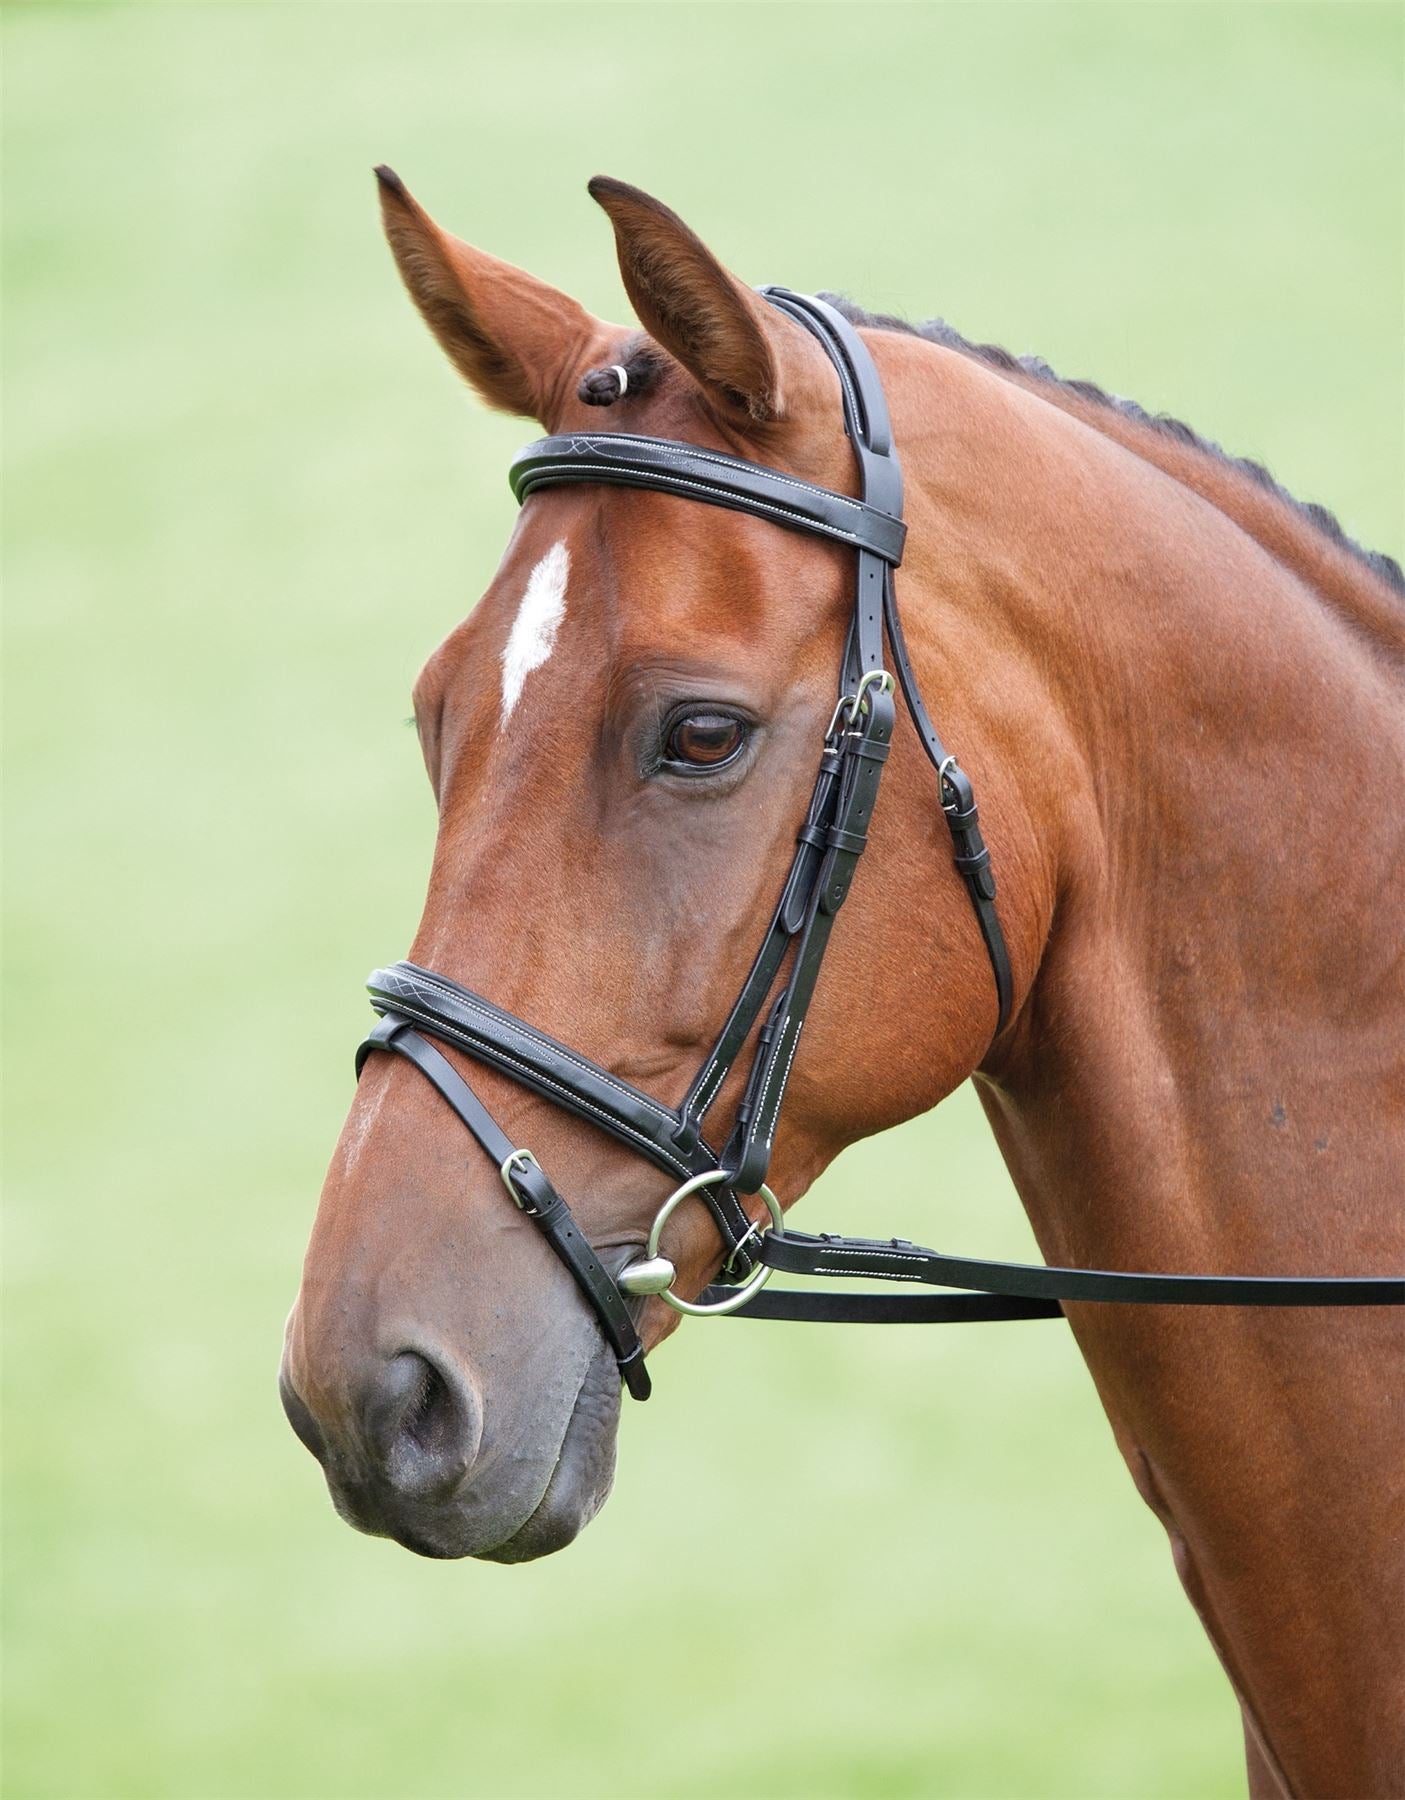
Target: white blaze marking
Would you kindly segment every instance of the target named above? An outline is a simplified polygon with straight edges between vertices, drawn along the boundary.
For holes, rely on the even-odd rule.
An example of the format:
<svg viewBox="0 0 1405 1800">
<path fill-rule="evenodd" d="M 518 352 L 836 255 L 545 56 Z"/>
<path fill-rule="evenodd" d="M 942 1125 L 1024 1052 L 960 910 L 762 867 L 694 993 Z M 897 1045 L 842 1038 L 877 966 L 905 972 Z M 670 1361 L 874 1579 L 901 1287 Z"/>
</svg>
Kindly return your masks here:
<svg viewBox="0 0 1405 1800">
<path fill-rule="evenodd" d="M 545 663 L 551 655 L 565 609 L 565 594 L 569 568 L 569 552 L 564 541 L 557 541 L 533 569 L 502 655 L 502 709 L 500 728 L 505 728 L 520 698 L 528 674 Z"/>
</svg>

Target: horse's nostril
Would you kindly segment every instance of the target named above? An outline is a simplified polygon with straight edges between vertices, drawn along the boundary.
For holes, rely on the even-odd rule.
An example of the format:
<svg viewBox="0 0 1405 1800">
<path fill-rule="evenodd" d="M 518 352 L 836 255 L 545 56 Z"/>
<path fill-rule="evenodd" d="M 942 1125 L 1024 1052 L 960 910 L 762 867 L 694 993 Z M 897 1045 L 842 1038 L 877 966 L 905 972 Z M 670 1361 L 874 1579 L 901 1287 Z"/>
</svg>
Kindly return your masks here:
<svg viewBox="0 0 1405 1800">
<path fill-rule="evenodd" d="M 426 1454 L 440 1453 L 452 1447 L 451 1441 L 458 1436 L 457 1410 L 446 1382 L 433 1364 L 423 1361 L 418 1390 L 403 1418 L 402 1431 Z"/>
<path fill-rule="evenodd" d="M 386 1363 L 368 1391 L 365 1412 L 367 1440 L 390 1486 L 403 1494 L 424 1497 L 448 1490 L 461 1480 L 477 1449 L 480 1427 L 478 1402 L 465 1385 L 419 1353 L 403 1350 Z"/>
</svg>

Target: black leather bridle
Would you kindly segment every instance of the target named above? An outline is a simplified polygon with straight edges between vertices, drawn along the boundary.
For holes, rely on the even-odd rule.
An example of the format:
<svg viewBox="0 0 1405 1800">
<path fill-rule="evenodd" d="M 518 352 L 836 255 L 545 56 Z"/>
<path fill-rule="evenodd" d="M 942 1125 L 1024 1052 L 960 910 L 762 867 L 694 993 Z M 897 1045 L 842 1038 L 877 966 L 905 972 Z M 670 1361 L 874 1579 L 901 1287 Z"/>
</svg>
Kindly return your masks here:
<svg viewBox="0 0 1405 1800">
<path fill-rule="evenodd" d="M 991 964 L 997 999 L 997 1036 L 1009 1019 L 1013 988 L 1010 961 L 995 905 L 996 886 L 970 780 L 942 744 L 919 692 L 902 634 L 893 576 L 903 552 L 902 481 L 879 375 L 857 331 L 836 310 L 816 299 L 769 287 L 763 297 L 816 338 L 839 376 L 845 427 L 858 463 L 860 498 L 837 493 L 768 467 L 687 443 L 620 433 L 547 437 L 526 448 L 511 465 L 510 482 L 519 502 L 553 485 L 591 483 L 647 488 L 754 515 L 849 546 L 856 556 L 855 602 L 843 653 L 837 705 L 821 751 L 818 775 L 770 925 L 720 1034 L 677 1110 L 669 1107 L 460 985 L 407 961 L 373 973 L 367 987 L 381 1019 L 357 1051 L 358 1076 L 373 1051 L 393 1052 L 416 1065 L 495 1163 L 511 1200 L 537 1225 L 594 1312 L 633 1397 L 647 1399 L 651 1387 L 631 1304 L 652 1293 L 686 1312 L 743 1312 L 753 1317 L 840 1321 L 959 1321 L 1061 1316 L 1061 1301 L 1301 1306 L 1405 1304 L 1405 1279 L 1134 1274 L 1007 1264 L 951 1257 L 896 1239 L 881 1241 L 791 1232 L 765 1182 L 777 1120 L 829 937 L 864 848 L 895 721 L 894 680 L 885 667 L 885 638 L 902 695 L 937 779 L 942 811 Z M 679 1184 L 656 1218 L 645 1257 L 612 1277 L 578 1229 L 569 1208 L 530 1153 L 509 1140 L 432 1038 L 453 1045 L 614 1136 L 650 1160 Z M 671 1293 L 675 1270 L 659 1252 L 659 1232 L 677 1205 L 694 1193 L 709 1207 L 726 1252 L 721 1281 L 692 1304 Z M 966 1292 L 886 1295 L 757 1290 L 775 1269 L 808 1276 L 868 1277 Z M 764 1012 L 734 1128 L 719 1154 L 703 1135 L 705 1117 Z M 771 1228 L 754 1222 L 738 1196 L 761 1193 Z"/>
</svg>

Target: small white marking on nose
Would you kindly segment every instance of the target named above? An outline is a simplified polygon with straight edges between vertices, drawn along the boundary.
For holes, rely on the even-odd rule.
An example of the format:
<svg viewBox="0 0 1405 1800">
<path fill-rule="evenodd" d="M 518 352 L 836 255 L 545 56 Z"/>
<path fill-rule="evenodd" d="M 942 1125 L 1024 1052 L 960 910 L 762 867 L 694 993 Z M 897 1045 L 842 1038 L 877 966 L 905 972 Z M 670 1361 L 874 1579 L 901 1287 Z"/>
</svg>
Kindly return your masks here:
<svg viewBox="0 0 1405 1800">
<path fill-rule="evenodd" d="M 528 674 L 545 663 L 551 655 L 565 609 L 565 595 L 569 569 L 569 552 L 563 540 L 554 544 L 533 569 L 502 654 L 502 709 L 499 728 L 504 730 L 520 698 Z"/>
<path fill-rule="evenodd" d="M 343 1172 L 347 1177 L 353 1172 L 372 1128 L 376 1124 L 385 1096 L 386 1089 L 383 1084 L 369 1105 L 354 1108 L 352 1118 L 348 1119 L 343 1142 Z"/>
</svg>

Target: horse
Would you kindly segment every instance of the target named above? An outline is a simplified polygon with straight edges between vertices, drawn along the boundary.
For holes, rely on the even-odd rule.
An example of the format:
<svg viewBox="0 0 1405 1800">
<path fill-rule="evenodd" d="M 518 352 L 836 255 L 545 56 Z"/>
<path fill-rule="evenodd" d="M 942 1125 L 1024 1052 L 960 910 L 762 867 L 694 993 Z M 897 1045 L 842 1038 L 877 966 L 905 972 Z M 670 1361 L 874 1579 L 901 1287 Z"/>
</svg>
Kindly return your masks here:
<svg viewBox="0 0 1405 1800">
<path fill-rule="evenodd" d="M 1405 1162 L 1405 589 L 1398 566 L 1184 427 L 934 323 L 916 328 L 835 300 L 882 377 L 907 490 L 901 601 L 912 662 L 980 796 L 1010 967 L 1006 1009 L 911 719 L 899 713 L 866 856 L 833 935 L 775 1133 L 770 1178 L 789 1206 L 844 1146 L 927 1111 L 971 1077 L 1047 1261 L 1113 1268 L 1372 1275 L 1405 1267 L 1400 1201 Z M 487 593 L 423 666 L 414 713 L 439 816 L 432 870 L 412 957 L 575 1046 L 612 1078 L 680 1102 L 745 973 L 803 820 L 853 592 L 845 547 L 667 492 L 568 484 L 531 494 Z M 460 1122 L 401 1057 L 369 1057 L 324 1185 L 285 1342 L 280 1392 L 344 1519 L 425 1555 L 518 1562 L 561 1549 L 603 1504 L 613 1477 L 621 1370 L 593 1316 L 486 1159 L 465 1162 Z M 1384 1796 L 1405 1770 L 1401 1337 L 1391 1312 L 1064 1303 L 1134 1485 L 1167 1531 L 1176 1567 L 1242 1707 L 1251 1794 Z M 378 170 L 384 230 L 409 295 L 456 370 L 484 402 L 567 436 L 611 430 L 669 438 L 852 496 L 856 477 L 838 374 L 812 333 L 734 276 L 674 211 L 628 183 L 595 178 L 639 330 L 601 321 L 564 293 L 443 231 L 390 170 Z M 497 1068 L 473 1065 L 473 1079 L 508 1138 L 566 1175 L 581 1233 L 613 1276 L 637 1259 L 660 1198 L 659 1168 Z M 715 1221 L 696 1203 L 668 1222 L 677 1295 L 700 1295 L 723 1261 Z M 648 1352 L 678 1324 L 678 1312 L 647 1296 L 630 1303 Z M 744 1100 L 740 1065 L 716 1097 L 724 1123 Z"/>
</svg>

